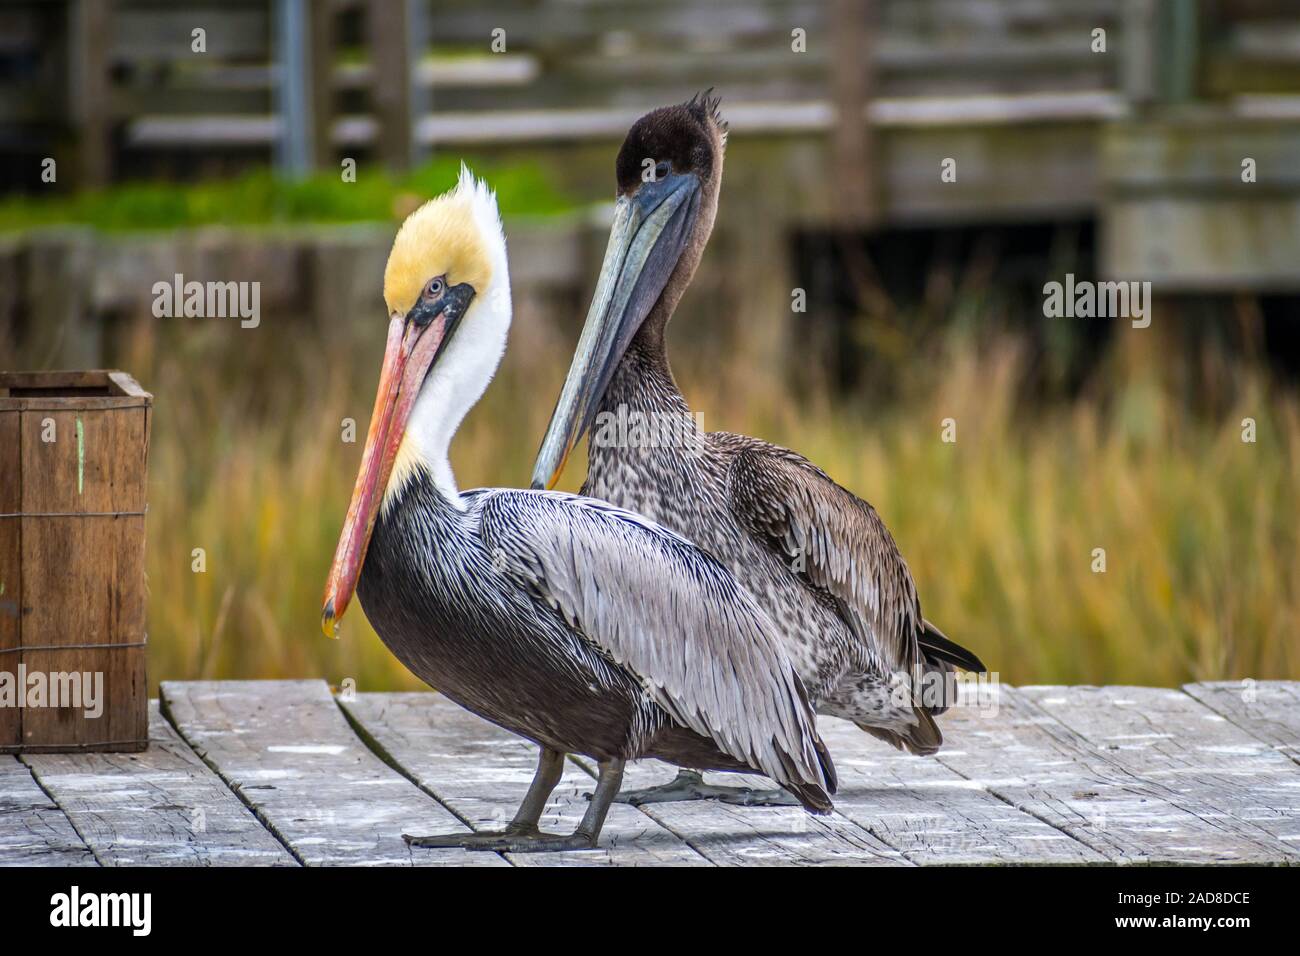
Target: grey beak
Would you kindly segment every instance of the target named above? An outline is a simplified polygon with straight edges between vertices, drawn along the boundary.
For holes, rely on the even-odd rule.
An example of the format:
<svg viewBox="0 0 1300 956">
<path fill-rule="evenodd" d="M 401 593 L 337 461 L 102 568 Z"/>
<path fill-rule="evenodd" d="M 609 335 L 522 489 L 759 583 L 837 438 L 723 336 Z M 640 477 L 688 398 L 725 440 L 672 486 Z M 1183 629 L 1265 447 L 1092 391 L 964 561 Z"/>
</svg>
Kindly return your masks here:
<svg viewBox="0 0 1300 956">
<path fill-rule="evenodd" d="M 533 468 L 531 483 L 532 488 L 551 488 L 558 482 L 569 454 L 591 425 L 610 380 L 633 337 L 660 296 L 687 243 L 698 214 L 701 183 L 695 174 L 670 174 L 655 182 L 642 184 L 634 195 L 617 199 L 614 220 L 593 299 L 572 362 Z"/>
</svg>

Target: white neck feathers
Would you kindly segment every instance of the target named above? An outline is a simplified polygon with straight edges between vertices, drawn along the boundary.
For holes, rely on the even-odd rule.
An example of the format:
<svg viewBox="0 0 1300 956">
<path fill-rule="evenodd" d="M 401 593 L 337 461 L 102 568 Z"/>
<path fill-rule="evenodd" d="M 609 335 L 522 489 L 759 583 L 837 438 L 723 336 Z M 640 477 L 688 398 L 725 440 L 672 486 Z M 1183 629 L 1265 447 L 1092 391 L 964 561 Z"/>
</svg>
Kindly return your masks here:
<svg viewBox="0 0 1300 956">
<path fill-rule="evenodd" d="M 491 274 L 486 288 L 476 290 L 473 300 L 445 348 L 425 378 L 398 451 L 382 504 L 385 512 L 399 496 L 418 469 L 426 470 L 443 496 L 456 507 L 463 507 L 449 460 L 450 443 L 466 414 L 479 400 L 494 376 L 506 346 L 512 311 L 505 238 L 494 195 L 463 166 L 457 191 L 470 191 L 474 221 L 485 241 Z M 447 280 L 454 285 L 454 275 Z"/>
</svg>

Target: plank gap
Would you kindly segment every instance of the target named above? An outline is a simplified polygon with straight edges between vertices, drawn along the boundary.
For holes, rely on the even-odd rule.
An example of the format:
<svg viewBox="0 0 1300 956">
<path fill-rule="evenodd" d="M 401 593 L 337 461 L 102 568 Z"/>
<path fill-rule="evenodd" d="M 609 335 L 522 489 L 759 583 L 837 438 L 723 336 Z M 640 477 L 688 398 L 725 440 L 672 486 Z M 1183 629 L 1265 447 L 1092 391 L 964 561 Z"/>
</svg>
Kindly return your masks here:
<svg viewBox="0 0 1300 956">
<path fill-rule="evenodd" d="M 211 769 L 227 788 L 253 815 L 269 834 L 302 866 L 307 866 L 306 861 L 289 843 L 260 809 L 243 793 L 241 788 L 228 778 L 214 761 L 210 760 L 206 754 L 195 746 L 194 742 L 188 737 L 171 711 L 168 698 L 164 695 L 160 695 L 159 707 L 160 713 L 181 739 L 202 762 Z"/>
</svg>

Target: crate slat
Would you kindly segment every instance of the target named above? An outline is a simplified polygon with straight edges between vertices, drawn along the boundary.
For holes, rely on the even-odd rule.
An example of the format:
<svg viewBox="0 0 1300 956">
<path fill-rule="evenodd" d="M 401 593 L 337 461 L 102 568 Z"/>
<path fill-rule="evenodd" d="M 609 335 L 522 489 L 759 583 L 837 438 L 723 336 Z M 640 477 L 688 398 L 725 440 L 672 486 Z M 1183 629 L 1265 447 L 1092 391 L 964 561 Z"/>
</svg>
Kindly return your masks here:
<svg viewBox="0 0 1300 956">
<path fill-rule="evenodd" d="M 21 579 L 19 574 L 21 549 L 20 520 L 0 518 L 0 672 L 14 671 L 11 661 L 17 660 L 21 639 Z M 20 510 L 21 492 L 19 461 L 19 437 L 21 415 L 19 411 L 0 409 L 0 513 L 11 513 Z M 0 751 L 15 749 L 21 741 L 21 710 L 16 707 L 0 707 Z"/>
</svg>

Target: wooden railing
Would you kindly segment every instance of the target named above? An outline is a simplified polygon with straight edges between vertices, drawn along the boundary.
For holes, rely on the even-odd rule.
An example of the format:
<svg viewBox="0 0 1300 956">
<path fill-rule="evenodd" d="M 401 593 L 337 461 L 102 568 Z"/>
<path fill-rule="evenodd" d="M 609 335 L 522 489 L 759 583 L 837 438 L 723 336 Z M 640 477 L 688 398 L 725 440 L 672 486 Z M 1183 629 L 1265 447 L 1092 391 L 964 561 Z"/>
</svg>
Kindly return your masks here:
<svg viewBox="0 0 1300 956">
<path fill-rule="evenodd" d="M 1104 223 L 1103 272 L 1123 274 L 1135 266 L 1173 288 L 1293 287 L 1296 238 L 1217 244 L 1224 232 L 1254 236 L 1265 219 L 1283 233 L 1300 198 L 1293 159 L 1300 147 L 1300 9 L 1290 0 L 772 0 L 51 0 L 0 5 L 0 190 L 33 185 L 45 156 L 58 158 L 58 190 L 154 175 L 195 178 L 274 160 L 288 173 L 337 168 L 344 156 L 401 168 L 437 149 L 506 153 L 523 144 L 584 200 L 609 195 L 610 149 L 641 111 L 717 86 L 732 131 L 718 245 L 752 277 L 743 288 L 761 302 L 782 302 L 793 282 L 783 244 L 795 228 L 1093 218 Z M 1186 169 L 1205 166 L 1199 208 L 1179 211 L 1178 229 L 1161 224 L 1169 195 L 1189 198 Z M 1243 194 L 1238 165 L 1247 154 L 1258 161 L 1264 188 Z M 960 156 L 961 175 L 939 187 L 939 163 Z M 1094 51 L 1096 31 L 1104 31 L 1105 53 Z"/>
<path fill-rule="evenodd" d="M 67 156 L 79 182 L 93 185 L 159 169 L 186 175 L 273 156 L 289 172 L 333 165 L 341 154 L 376 156 L 399 168 L 437 145 L 613 137 L 635 113 L 712 85 L 723 91 L 742 132 L 829 129 L 835 116 L 869 98 L 884 105 L 868 115 L 926 121 L 935 97 L 997 96 L 1004 112 L 1075 105 L 1077 93 L 1114 93 L 1127 103 L 1300 91 L 1300 10 L 1286 0 L 1226 0 L 1212 5 L 1186 0 L 576 0 L 145 0 L 20 0 L 0 7 L 0 141 L 7 151 Z M 1093 30 L 1106 30 L 1107 55 L 1093 51 Z"/>
<path fill-rule="evenodd" d="M 170 153 L 169 170 L 184 172 L 273 156 L 289 171 L 334 164 L 341 150 L 362 151 L 400 167 L 435 145 L 611 137 L 637 112 L 715 85 L 742 119 L 739 131 L 823 128 L 848 89 L 904 107 L 909 98 L 977 94 L 1027 97 L 1120 89 L 1120 57 L 1092 54 L 1088 32 L 1103 27 L 1115 46 L 1124 30 L 1120 0 L 623 0 L 436 0 L 71 0 L 7 4 L 0 12 L 0 57 L 9 60 L 0 80 L 0 122 L 10 142 L 69 154 L 82 182 L 95 184 L 154 169 L 159 156 Z"/>
</svg>

